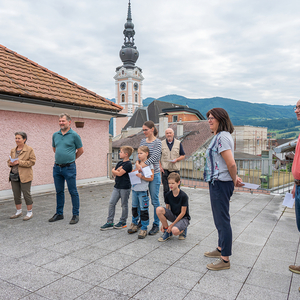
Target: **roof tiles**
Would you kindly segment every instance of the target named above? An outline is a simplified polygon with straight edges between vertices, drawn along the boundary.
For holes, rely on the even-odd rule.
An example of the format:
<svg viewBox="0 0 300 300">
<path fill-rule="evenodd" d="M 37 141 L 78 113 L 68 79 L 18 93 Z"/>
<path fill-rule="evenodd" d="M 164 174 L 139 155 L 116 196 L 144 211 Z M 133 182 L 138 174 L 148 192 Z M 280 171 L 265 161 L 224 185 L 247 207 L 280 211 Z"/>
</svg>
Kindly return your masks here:
<svg viewBox="0 0 300 300">
<path fill-rule="evenodd" d="M 184 136 L 181 140 L 182 145 L 187 157 L 189 157 L 210 139 L 211 139 L 213 135 L 211 131 L 207 120 L 200 120 L 202 121 L 183 122 L 183 126 Z M 125 145 L 129 145 L 135 149 L 139 147 L 141 141 L 145 136 L 142 131 L 138 133 L 112 142 L 112 148 L 118 148 Z M 173 123 L 174 124 L 169 124 L 169 128 L 173 128 L 176 138 L 177 134 L 177 124 Z M 159 129 L 159 125 L 155 124 L 156 128 Z M 165 137 L 160 137 L 161 140 L 165 139 Z"/>
<path fill-rule="evenodd" d="M 122 107 L 71 81 L 43 67 L 23 56 L 10 50 L 0 44 L 0 93 L 44 100 L 68 104 L 74 104 L 80 106 L 89 107 L 116 112 L 122 111 Z"/>
</svg>

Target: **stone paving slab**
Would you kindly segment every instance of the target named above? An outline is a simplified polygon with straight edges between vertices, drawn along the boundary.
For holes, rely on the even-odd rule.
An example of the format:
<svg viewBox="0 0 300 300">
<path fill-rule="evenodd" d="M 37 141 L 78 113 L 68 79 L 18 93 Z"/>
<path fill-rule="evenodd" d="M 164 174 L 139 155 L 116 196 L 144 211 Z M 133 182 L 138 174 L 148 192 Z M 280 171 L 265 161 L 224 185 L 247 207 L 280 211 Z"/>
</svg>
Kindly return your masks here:
<svg viewBox="0 0 300 300">
<path fill-rule="evenodd" d="M 55 193 L 34 195 L 33 218 L 25 223 L 21 218 L 13 220 L 8 218 L 16 211 L 12 199 L 0 202 L 0 299 L 42 300 L 47 299 L 104 299 L 130 299 L 215 300 L 236 299 L 240 300 L 263 299 L 299 299 L 300 276 L 289 271 L 288 264 L 300 263 L 299 246 L 299 233 L 296 228 L 294 210 L 281 207 L 283 197 L 279 195 L 265 195 L 245 193 L 233 193 L 231 204 L 231 216 L 233 232 L 233 255 L 231 259 L 231 269 L 217 272 L 208 270 L 205 265 L 215 260 L 204 257 L 203 252 L 216 248 L 217 236 L 211 212 L 208 189 L 181 188 L 189 195 L 191 220 L 186 240 L 182 241 L 175 237 L 165 242 L 157 242 L 159 235 L 148 236 L 143 240 L 137 239 L 137 234 L 128 234 L 126 229 L 116 230 L 100 231 L 100 226 L 106 222 L 109 199 L 113 186 L 112 182 L 103 184 L 79 187 L 81 203 L 79 224 L 70 225 L 71 213 L 71 202 L 68 193 L 66 197 L 64 220 L 52 223 L 47 221 L 55 213 Z M 115 222 L 119 221 L 121 206 L 117 205 Z M 153 210 L 150 206 L 150 224 L 153 219 Z M 131 213 L 129 209 L 128 227 L 131 221 Z"/>
</svg>

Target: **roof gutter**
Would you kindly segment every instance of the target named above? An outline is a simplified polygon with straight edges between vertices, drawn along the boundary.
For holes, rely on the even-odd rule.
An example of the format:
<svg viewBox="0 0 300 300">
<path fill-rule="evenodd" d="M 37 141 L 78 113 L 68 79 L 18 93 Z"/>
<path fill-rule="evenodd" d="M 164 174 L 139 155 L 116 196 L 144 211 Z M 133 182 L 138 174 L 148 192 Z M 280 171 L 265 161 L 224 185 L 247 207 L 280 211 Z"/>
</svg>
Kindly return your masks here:
<svg viewBox="0 0 300 300">
<path fill-rule="evenodd" d="M 293 140 L 287 143 L 285 143 L 273 149 L 275 153 L 280 153 L 292 151 L 295 151 L 296 146 L 297 142 L 298 139 L 294 139 L 296 140 Z"/>
<path fill-rule="evenodd" d="M 33 98 L 28 98 L 20 96 L 16 96 L 3 94 L 0 94 L 0 99 L 17 102 L 24 103 L 39 105 L 45 106 L 54 107 L 65 109 L 77 110 L 82 111 L 95 113 L 102 114 L 111 115 L 115 117 L 125 117 L 128 115 L 118 113 L 118 112 L 99 109 L 90 107 L 86 107 L 73 104 L 67 104 L 63 103 L 55 102 L 51 100 L 47 101 Z"/>
</svg>

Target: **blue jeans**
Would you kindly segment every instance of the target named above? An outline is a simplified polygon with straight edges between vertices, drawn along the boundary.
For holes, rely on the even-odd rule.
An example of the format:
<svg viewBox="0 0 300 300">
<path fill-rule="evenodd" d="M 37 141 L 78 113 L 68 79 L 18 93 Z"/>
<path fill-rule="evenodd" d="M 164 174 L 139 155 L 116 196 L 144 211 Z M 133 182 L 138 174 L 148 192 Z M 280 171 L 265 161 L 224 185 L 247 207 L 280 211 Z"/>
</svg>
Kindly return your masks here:
<svg viewBox="0 0 300 300">
<path fill-rule="evenodd" d="M 142 224 L 141 230 L 147 230 L 147 226 L 149 225 L 149 199 L 147 191 L 136 191 L 132 190 L 132 223 L 133 223 L 137 225 L 139 221 L 139 217 L 141 220 L 141 226 Z M 139 216 L 140 213 L 140 218 Z"/>
<path fill-rule="evenodd" d="M 297 186 L 296 184 L 295 197 L 295 206 L 296 222 L 297 226 L 299 233 L 300 231 L 300 186 Z"/>
<path fill-rule="evenodd" d="M 156 208 L 160 206 L 159 197 L 159 192 L 161 181 L 161 175 L 160 173 L 156 173 L 155 172 L 153 181 L 149 182 L 149 189 L 151 200 L 151 202 L 154 207 L 154 220 L 153 224 L 156 224 L 158 227 L 159 225 L 159 219 L 156 213 Z"/>
<path fill-rule="evenodd" d="M 56 213 L 59 215 L 63 215 L 63 212 L 65 200 L 65 195 L 64 191 L 65 185 L 65 181 L 67 182 L 67 186 L 71 197 L 73 209 L 73 215 L 79 215 L 79 195 L 77 190 L 76 181 L 76 164 L 74 163 L 69 166 L 65 167 L 60 167 L 55 164 L 53 168 L 53 175 L 56 192 L 56 200 L 57 204 Z"/>
<path fill-rule="evenodd" d="M 218 232 L 218 246 L 221 247 L 221 256 L 230 256 L 232 253 L 232 231 L 230 221 L 229 207 L 230 199 L 232 195 L 234 188 L 233 181 L 221 181 L 215 180 L 213 183 L 209 182 L 209 186 L 211 205 L 213 216 L 214 222 Z"/>
<path fill-rule="evenodd" d="M 120 218 L 120 222 L 125 223 L 126 223 L 128 215 L 128 201 L 130 194 L 131 189 L 118 189 L 114 187 L 113 190 L 109 203 L 109 208 L 107 222 L 109 223 L 113 223 L 115 214 L 115 209 L 116 205 L 120 198 L 121 198 L 122 213 Z"/>
</svg>

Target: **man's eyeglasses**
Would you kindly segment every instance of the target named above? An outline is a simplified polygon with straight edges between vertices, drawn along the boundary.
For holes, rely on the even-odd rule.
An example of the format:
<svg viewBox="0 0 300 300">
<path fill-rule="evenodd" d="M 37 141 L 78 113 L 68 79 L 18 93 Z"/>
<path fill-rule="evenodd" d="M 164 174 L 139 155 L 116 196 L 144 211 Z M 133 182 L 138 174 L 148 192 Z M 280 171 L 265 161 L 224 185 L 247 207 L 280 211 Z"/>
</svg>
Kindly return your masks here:
<svg viewBox="0 0 300 300">
<path fill-rule="evenodd" d="M 295 106 L 294 109 L 295 112 L 297 109 L 300 109 L 300 106 Z"/>
</svg>

